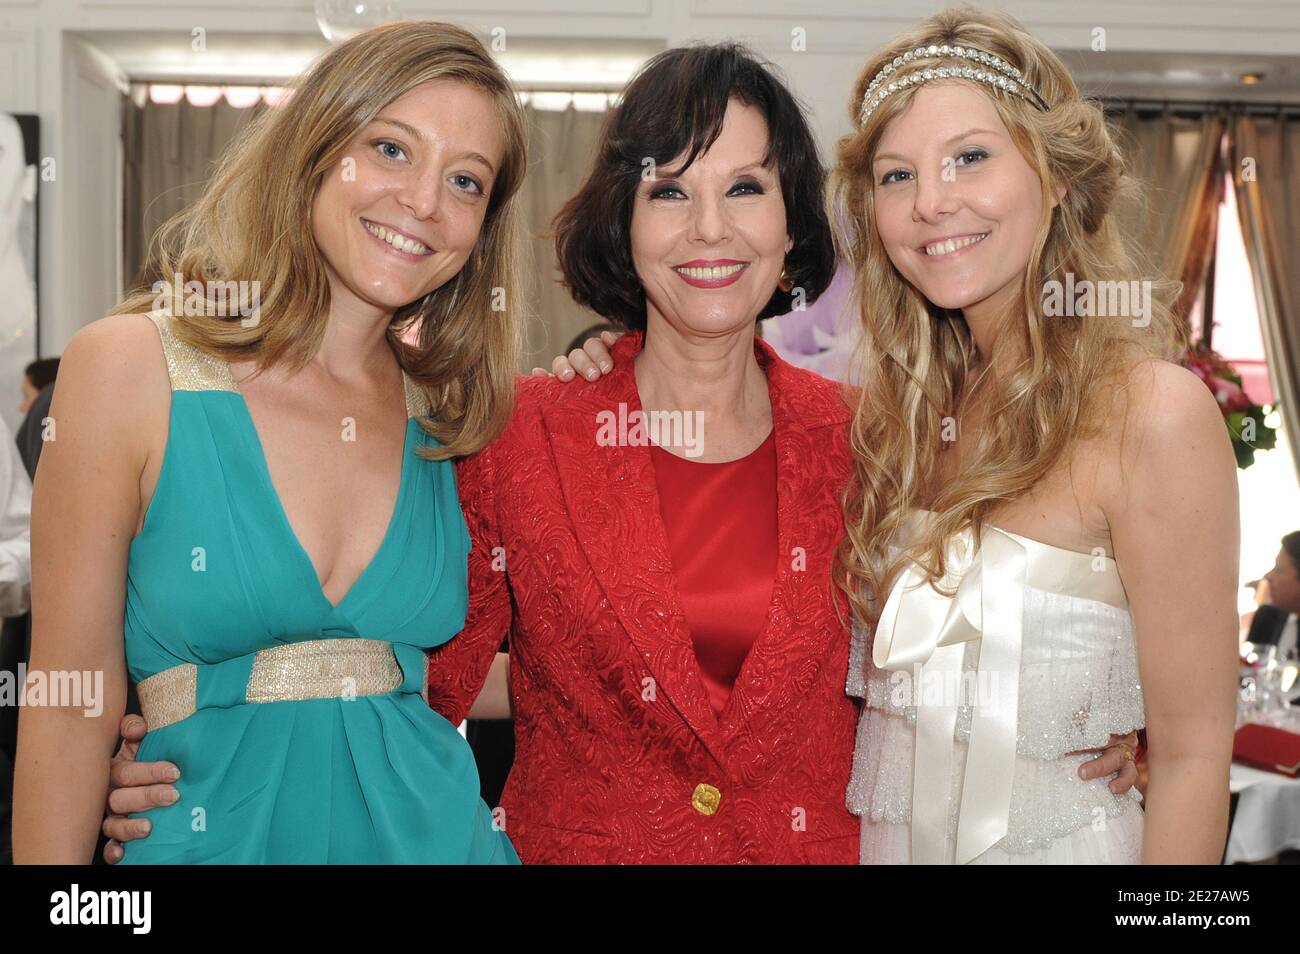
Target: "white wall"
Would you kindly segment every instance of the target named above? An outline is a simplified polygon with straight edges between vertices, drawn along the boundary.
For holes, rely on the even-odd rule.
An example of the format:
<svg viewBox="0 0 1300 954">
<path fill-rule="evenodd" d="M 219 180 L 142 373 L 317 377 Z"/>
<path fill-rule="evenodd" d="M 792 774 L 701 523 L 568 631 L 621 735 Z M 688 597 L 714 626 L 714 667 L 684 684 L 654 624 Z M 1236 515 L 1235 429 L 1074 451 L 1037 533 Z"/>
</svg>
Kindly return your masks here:
<svg viewBox="0 0 1300 954">
<path fill-rule="evenodd" d="M 41 115 L 42 154 L 57 159 L 58 179 L 41 187 L 41 341 L 44 354 L 58 354 L 77 328 L 102 314 L 114 297 L 118 279 L 114 271 L 117 124 L 114 68 L 66 34 L 99 31 L 174 31 L 182 43 L 196 26 L 204 28 L 211 44 L 218 36 L 317 31 L 309 0 L 0 0 L 0 109 Z M 783 68 L 810 108 L 827 154 L 835 138 L 848 129 L 845 96 L 866 53 L 944 4 L 912 0 L 878 3 L 856 0 L 487 0 L 472 3 L 399 0 L 403 15 L 449 19 L 486 32 L 500 26 L 513 36 L 541 38 L 656 39 L 667 45 L 732 37 L 749 42 Z M 1108 50 L 1300 55 L 1300 23 L 1295 0 L 1150 0 L 1139 4 L 1129 0 L 1039 0 L 1001 4 L 1058 49 L 1088 49 L 1094 27 L 1106 29 Z M 806 30 L 807 51 L 792 50 L 794 29 Z"/>
<path fill-rule="evenodd" d="M 74 196 L 73 203 L 62 208 L 63 235 L 56 235 L 55 255 L 66 256 L 64 269 L 53 268 L 56 281 L 62 280 L 63 304 L 47 316 L 42 308 L 42 346 L 50 355 L 59 353 L 72 333 L 84 323 L 107 312 L 115 303 L 120 282 L 120 232 L 122 191 L 121 130 L 121 97 L 127 88 L 126 80 L 112 63 L 76 39 L 65 37 L 64 47 L 62 144 L 57 165 L 57 178 L 54 184 L 58 197 Z"/>
</svg>

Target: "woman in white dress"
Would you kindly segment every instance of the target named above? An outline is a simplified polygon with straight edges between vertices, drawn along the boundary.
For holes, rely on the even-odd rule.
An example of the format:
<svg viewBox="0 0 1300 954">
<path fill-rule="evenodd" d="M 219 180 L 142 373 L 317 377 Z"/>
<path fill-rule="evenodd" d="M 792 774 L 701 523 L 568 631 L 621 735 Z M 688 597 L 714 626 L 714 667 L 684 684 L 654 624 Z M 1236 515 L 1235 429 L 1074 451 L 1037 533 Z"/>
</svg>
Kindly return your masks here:
<svg viewBox="0 0 1300 954">
<path fill-rule="evenodd" d="M 861 299 L 863 395 L 852 428 L 856 472 L 846 494 L 847 533 L 836 572 L 855 608 L 854 647 L 848 690 L 864 699 L 848 807 L 862 816 L 863 863 L 1217 863 L 1225 840 L 1235 696 L 1238 511 L 1233 453 L 1214 399 L 1194 375 L 1164 360 L 1177 346 L 1167 292 L 1129 256 L 1113 213 L 1132 185 L 1099 108 L 1084 101 L 1060 60 L 1008 17 L 968 8 L 940 12 L 869 60 L 854 88 L 855 132 L 840 142 L 834 200 Z M 1144 802 L 1076 774 L 1087 749 L 1146 725 L 1150 775 Z"/>
</svg>

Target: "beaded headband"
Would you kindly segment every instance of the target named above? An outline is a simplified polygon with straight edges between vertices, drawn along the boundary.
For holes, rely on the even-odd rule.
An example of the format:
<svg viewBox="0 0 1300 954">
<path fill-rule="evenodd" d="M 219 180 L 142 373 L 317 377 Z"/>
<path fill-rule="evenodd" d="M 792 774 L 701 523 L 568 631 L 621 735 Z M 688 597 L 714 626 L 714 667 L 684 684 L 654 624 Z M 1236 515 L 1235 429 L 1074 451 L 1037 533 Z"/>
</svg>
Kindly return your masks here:
<svg viewBox="0 0 1300 954">
<path fill-rule="evenodd" d="M 860 124 L 864 124 L 873 111 L 893 92 L 931 80 L 940 79 L 963 79 L 982 82 L 1020 97 L 1042 111 L 1050 109 L 1047 102 L 1025 79 L 1020 70 L 993 54 L 978 49 L 944 44 L 919 47 L 897 56 L 873 78 L 864 95 L 860 113 Z M 927 68 L 886 84 L 886 80 L 899 68 L 914 60 L 953 57 L 969 60 L 991 68 L 987 70 L 969 66 L 961 67 L 952 66 Z"/>
</svg>

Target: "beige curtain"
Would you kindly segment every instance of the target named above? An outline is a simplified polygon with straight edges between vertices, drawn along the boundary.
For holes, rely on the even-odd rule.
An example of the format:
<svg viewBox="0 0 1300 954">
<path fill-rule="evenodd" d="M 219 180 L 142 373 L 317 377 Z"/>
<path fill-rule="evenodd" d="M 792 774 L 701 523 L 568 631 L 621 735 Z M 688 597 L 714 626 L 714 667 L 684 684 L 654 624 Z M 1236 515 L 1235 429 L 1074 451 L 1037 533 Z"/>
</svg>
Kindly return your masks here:
<svg viewBox="0 0 1300 954">
<path fill-rule="evenodd" d="M 1233 119 L 1232 140 L 1233 176 L 1239 217 L 1253 277 L 1271 383 L 1289 432 L 1288 439 L 1296 468 L 1300 474 L 1300 121 L 1294 118 L 1237 116 Z"/>
<path fill-rule="evenodd" d="M 571 105 L 563 111 L 537 109 L 526 105 L 531 134 L 529 170 L 523 188 L 523 206 L 532 242 L 534 273 L 523 373 L 535 366 L 549 367 L 553 357 L 562 353 L 572 339 L 583 330 L 602 321 L 599 316 L 574 304 L 560 281 L 553 244 L 549 234 L 551 220 L 565 202 L 577 191 L 590 170 L 605 113 L 577 110 Z"/>
<path fill-rule="evenodd" d="M 1142 184 L 1146 202 L 1142 211 L 1128 210 L 1120 221 L 1125 235 L 1140 255 L 1150 260 L 1163 277 L 1184 283 L 1175 310 L 1186 325 L 1204 281 L 1216 238 L 1220 189 L 1220 151 L 1226 123 L 1223 117 L 1208 115 L 1195 120 L 1167 114 L 1145 115 L 1128 106 L 1115 122 L 1125 139 L 1132 170 Z"/>
<path fill-rule="evenodd" d="M 129 287 L 152 277 L 144 274 L 150 243 L 161 224 L 201 196 L 219 156 L 250 120 L 267 108 L 263 102 L 247 108 L 231 107 L 223 98 L 211 107 L 195 107 L 183 98 L 176 104 L 158 104 L 147 101 L 139 89 L 124 102 L 123 276 Z"/>
</svg>

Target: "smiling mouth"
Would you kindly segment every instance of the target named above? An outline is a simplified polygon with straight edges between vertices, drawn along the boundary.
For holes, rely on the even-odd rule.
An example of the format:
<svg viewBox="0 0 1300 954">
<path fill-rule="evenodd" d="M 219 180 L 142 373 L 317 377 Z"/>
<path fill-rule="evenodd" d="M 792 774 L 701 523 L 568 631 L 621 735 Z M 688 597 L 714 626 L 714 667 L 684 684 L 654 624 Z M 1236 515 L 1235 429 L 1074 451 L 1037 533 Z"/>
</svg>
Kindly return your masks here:
<svg viewBox="0 0 1300 954">
<path fill-rule="evenodd" d="M 713 290 L 726 288 L 738 282 L 749 263 L 745 262 L 730 262 L 716 265 L 689 265 L 677 266 L 673 269 L 686 284 L 699 289 Z"/>
<path fill-rule="evenodd" d="M 673 269 L 685 277 L 704 281 L 725 279 L 737 274 L 747 267 L 747 263 L 736 263 L 735 264 L 707 267 L 694 267 L 678 266 Z"/>
<path fill-rule="evenodd" d="M 987 237 L 988 233 L 979 233 L 940 241 L 923 246 L 921 250 L 926 256 L 935 257 L 947 255 L 975 245 Z"/>
<path fill-rule="evenodd" d="M 434 251 L 416 239 L 375 223 L 362 219 L 362 224 L 371 235 L 400 252 L 415 256 L 428 256 Z"/>
</svg>

